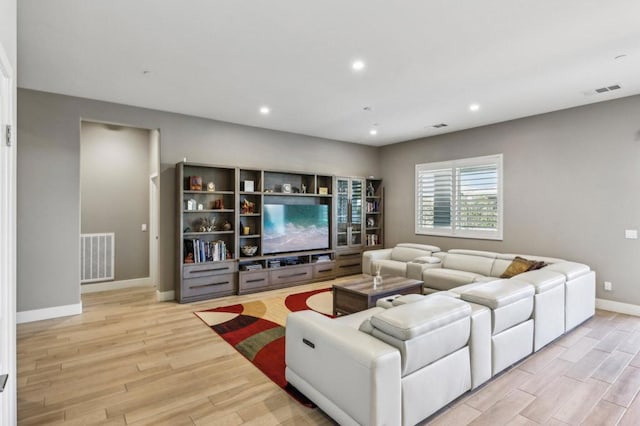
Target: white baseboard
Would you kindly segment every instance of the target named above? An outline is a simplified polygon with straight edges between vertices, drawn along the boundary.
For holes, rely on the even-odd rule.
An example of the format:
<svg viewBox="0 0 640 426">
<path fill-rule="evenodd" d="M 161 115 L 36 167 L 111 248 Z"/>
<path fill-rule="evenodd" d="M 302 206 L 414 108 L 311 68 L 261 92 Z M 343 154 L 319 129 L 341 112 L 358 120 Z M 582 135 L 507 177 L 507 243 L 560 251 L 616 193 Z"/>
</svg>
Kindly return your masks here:
<svg viewBox="0 0 640 426">
<path fill-rule="evenodd" d="M 18 324 L 31 322 L 48 319 L 81 314 L 82 312 L 82 302 L 77 304 L 67 305 L 19 312 L 16 313 L 16 323 Z"/>
<path fill-rule="evenodd" d="M 89 284 L 81 284 L 81 294 L 105 291 L 111 290 L 128 288 L 135 287 L 144 287 L 153 286 L 150 277 L 144 277 L 135 279 L 114 281 L 104 282 Z"/>
<path fill-rule="evenodd" d="M 156 293 L 156 300 L 160 302 L 166 301 L 170 301 L 175 300 L 175 294 L 174 290 L 161 292 L 162 291 L 157 290 Z"/>
<path fill-rule="evenodd" d="M 613 312 L 636 316 L 640 316 L 640 306 L 636 305 L 619 302 L 603 299 L 596 298 L 596 308 Z"/>
</svg>

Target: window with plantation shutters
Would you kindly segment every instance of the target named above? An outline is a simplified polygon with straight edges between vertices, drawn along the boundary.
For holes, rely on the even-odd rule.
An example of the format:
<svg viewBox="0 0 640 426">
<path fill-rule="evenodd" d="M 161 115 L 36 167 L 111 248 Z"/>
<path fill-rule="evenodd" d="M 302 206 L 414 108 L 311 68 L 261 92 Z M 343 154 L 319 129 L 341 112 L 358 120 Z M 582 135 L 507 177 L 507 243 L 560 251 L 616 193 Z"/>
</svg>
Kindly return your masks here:
<svg viewBox="0 0 640 426">
<path fill-rule="evenodd" d="M 415 230 L 417 234 L 436 235 L 470 238 L 502 239 L 502 154 L 490 156 L 416 165 L 416 209 Z"/>
</svg>

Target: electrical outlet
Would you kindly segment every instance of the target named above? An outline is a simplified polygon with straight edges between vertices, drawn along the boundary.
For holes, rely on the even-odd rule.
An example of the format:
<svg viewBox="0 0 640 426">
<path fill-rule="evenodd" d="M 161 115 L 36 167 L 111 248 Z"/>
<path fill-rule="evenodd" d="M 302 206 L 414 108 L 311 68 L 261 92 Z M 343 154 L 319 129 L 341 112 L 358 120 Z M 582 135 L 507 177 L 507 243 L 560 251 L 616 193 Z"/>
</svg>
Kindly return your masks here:
<svg viewBox="0 0 640 426">
<path fill-rule="evenodd" d="M 147 230 L 147 224 L 142 224 L 141 226 L 141 230 L 142 232 L 146 232 Z"/>
<path fill-rule="evenodd" d="M 612 291 L 612 283 L 608 281 L 605 281 L 604 284 L 604 290 L 607 291 Z"/>
</svg>

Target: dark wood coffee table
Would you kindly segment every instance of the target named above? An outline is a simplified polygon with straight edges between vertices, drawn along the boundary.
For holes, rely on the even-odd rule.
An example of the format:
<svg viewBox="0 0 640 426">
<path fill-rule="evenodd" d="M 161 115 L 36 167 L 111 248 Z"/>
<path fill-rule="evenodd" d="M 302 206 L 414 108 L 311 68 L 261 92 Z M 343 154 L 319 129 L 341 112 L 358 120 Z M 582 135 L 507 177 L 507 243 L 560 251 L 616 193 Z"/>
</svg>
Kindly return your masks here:
<svg viewBox="0 0 640 426">
<path fill-rule="evenodd" d="M 397 294 L 422 294 L 423 281 L 394 276 L 389 276 L 383 275 L 382 280 L 382 284 L 378 284 L 374 290 L 373 285 L 373 276 L 367 275 L 359 275 L 347 281 L 333 285 L 333 314 L 337 315 L 355 313 L 375 306 L 377 301 L 382 298 Z"/>
</svg>

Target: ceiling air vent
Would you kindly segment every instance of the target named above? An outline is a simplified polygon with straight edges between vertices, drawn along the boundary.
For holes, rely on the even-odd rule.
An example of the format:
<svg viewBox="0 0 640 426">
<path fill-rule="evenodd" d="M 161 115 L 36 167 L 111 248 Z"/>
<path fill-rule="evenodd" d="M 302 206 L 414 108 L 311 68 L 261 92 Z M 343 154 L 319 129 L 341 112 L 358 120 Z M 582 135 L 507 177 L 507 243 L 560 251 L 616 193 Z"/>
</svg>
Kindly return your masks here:
<svg viewBox="0 0 640 426">
<path fill-rule="evenodd" d="M 595 89 L 594 92 L 599 94 L 608 92 L 616 90 L 621 89 L 621 86 L 619 84 L 616 84 L 612 85 Z"/>
<path fill-rule="evenodd" d="M 431 127 L 435 128 L 440 128 L 447 127 L 448 125 L 444 123 L 438 123 L 440 124 L 436 124 Z"/>
</svg>

